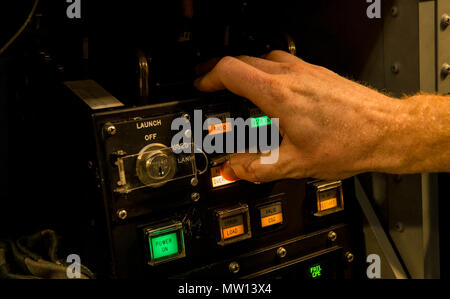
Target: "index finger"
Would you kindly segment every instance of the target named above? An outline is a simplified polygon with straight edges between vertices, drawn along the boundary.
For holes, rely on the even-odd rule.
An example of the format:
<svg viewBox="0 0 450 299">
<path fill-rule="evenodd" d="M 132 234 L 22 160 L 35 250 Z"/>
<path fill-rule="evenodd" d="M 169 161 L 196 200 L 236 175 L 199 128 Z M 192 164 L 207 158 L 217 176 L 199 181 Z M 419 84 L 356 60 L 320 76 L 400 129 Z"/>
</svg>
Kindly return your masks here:
<svg viewBox="0 0 450 299">
<path fill-rule="evenodd" d="M 264 72 L 238 59 L 231 57 L 223 57 L 211 71 L 204 76 L 197 79 L 194 84 L 199 90 L 206 92 L 211 92 L 226 89 L 240 96 L 247 98 L 264 111 L 275 117 L 280 114 L 276 108 L 279 107 L 279 101 L 273 97 L 275 90 L 279 90 L 279 85 L 275 76 Z"/>
</svg>

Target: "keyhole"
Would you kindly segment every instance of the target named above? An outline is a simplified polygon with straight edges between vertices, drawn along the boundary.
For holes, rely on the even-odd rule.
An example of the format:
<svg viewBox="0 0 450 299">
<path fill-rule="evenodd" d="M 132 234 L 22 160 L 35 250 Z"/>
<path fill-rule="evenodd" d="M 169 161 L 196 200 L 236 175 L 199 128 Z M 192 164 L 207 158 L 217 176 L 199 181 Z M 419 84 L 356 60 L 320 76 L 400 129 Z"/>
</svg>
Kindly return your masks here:
<svg viewBox="0 0 450 299">
<path fill-rule="evenodd" d="M 159 166 L 159 174 L 161 177 L 164 176 L 164 172 L 161 166 Z"/>
</svg>

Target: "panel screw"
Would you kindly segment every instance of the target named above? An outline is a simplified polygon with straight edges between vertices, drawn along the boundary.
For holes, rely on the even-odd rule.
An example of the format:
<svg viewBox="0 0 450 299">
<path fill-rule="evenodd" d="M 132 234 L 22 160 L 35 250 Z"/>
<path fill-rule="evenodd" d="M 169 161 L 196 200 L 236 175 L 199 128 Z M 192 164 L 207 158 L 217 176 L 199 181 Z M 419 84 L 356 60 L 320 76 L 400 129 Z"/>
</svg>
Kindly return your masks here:
<svg viewBox="0 0 450 299">
<path fill-rule="evenodd" d="M 450 76 L 450 64 L 446 63 L 444 63 L 441 68 L 441 74 L 443 78 L 446 78 L 449 74 Z"/>
<path fill-rule="evenodd" d="M 238 273 L 240 271 L 240 267 L 239 263 L 235 262 L 231 262 L 229 265 L 229 271 L 234 274 Z"/>
<path fill-rule="evenodd" d="M 394 230 L 398 232 L 403 232 L 404 230 L 404 226 L 402 222 L 396 222 L 394 225 Z"/>
<path fill-rule="evenodd" d="M 398 15 L 398 8 L 397 6 L 393 6 L 391 9 L 391 14 L 394 18 L 395 17 Z"/>
<path fill-rule="evenodd" d="M 117 130 L 115 126 L 111 124 L 107 124 L 105 127 L 105 130 L 107 134 L 111 136 L 116 134 L 117 132 Z"/>
<path fill-rule="evenodd" d="M 186 113 L 187 114 L 183 114 L 182 117 L 188 120 L 190 120 L 190 115 Z"/>
<path fill-rule="evenodd" d="M 200 194 L 197 192 L 195 192 L 191 194 L 191 197 L 192 201 L 197 202 L 198 202 L 200 198 Z"/>
<path fill-rule="evenodd" d="M 190 138 L 191 138 L 192 134 L 192 131 L 189 129 L 187 129 L 184 133 L 185 137 Z"/>
<path fill-rule="evenodd" d="M 118 211 L 117 214 L 120 219 L 123 220 L 127 218 L 127 211 L 124 209 L 122 209 Z"/>
<path fill-rule="evenodd" d="M 352 263 L 354 260 L 354 255 L 350 252 L 346 252 L 345 255 L 345 257 L 348 263 Z"/>
<path fill-rule="evenodd" d="M 337 237 L 337 235 L 334 231 L 330 231 L 328 234 L 328 239 L 332 242 L 336 241 Z"/>
<path fill-rule="evenodd" d="M 280 258 L 284 258 L 287 254 L 287 250 L 283 247 L 279 247 L 277 250 L 277 256 Z"/>
<path fill-rule="evenodd" d="M 443 14 L 441 17 L 441 27 L 442 29 L 446 29 L 450 24 L 450 16 L 447 14 Z"/>
<path fill-rule="evenodd" d="M 398 63 L 394 63 L 391 67 L 391 72 L 395 74 L 398 74 L 400 69 L 400 67 Z"/>
<path fill-rule="evenodd" d="M 198 179 L 195 177 L 191 179 L 191 185 L 195 187 L 196 186 L 198 185 Z"/>
</svg>

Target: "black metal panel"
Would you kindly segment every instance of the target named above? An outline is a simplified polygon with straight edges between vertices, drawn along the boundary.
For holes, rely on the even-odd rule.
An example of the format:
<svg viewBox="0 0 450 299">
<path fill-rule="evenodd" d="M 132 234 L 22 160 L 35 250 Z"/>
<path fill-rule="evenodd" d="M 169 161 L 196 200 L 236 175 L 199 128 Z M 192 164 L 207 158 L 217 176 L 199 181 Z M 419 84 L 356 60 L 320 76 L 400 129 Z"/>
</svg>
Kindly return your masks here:
<svg viewBox="0 0 450 299">
<path fill-rule="evenodd" d="M 281 261 L 274 255 L 278 246 L 286 246 L 289 258 L 284 260 L 299 259 L 309 259 L 321 252 L 337 246 L 343 250 L 356 252 L 360 250 L 359 243 L 350 243 L 359 238 L 343 223 L 351 223 L 351 218 L 342 211 L 321 217 L 314 216 L 315 194 L 305 180 L 286 180 L 262 184 L 240 181 L 213 189 L 209 170 L 198 176 L 198 185 L 194 187 L 190 183 L 190 177 L 177 181 L 169 182 L 157 188 L 148 187 L 121 194 L 115 191 L 117 180 L 116 152 L 120 150 L 136 152 L 145 145 L 142 132 L 135 133 L 140 120 L 161 120 L 161 126 L 150 131 L 159 133 L 157 139 L 146 143 L 161 142 L 170 147 L 170 139 L 174 133 L 170 131 L 167 123 L 173 118 L 186 113 L 193 115 L 194 108 L 213 113 L 230 112 L 231 116 L 247 118 L 251 107 L 246 100 L 226 94 L 220 94 L 206 98 L 103 112 L 94 115 L 94 130 L 96 137 L 99 171 L 105 209 L 108 234 L 110 238 L 109 249 L 112 269 L 105 271 L 122 278 L 133 277 L 151 277 L 155 278 L 174 277 L 232 277 L 227 267 L 231 260 L 239 259 L 242 263 L 242 271 L 238 276 L 247 275 L 281 265 Z M 186 257 L 153 266 L 147 264 L 149 252 L 144 232 L 146 227 L 169 221 L 177 221 L 183 224 Z M 219 245 L 217 238 L 219 231 L 215 211 L 245 204 L 249 207 L 251 238 L 223 246 Z M 282 204 L 283 224 L 262 229 L 258 209 L 261 205 L 277 202 Z M 117 133 L 109 137 L 105 135 L 104 127 L 108 124 L 116 125 Z M 344 188 L 344 197 L 348 194 L 350 212 L 353 199 L 351 185 Z M 330 230 L 337 232 L 338 241 L 332 242 L 327 239 Z M 124 208 L 127 212 L 126 219 L 119 219 L 117 212 Z M 199 202 L 193 202 L 190 195 L 197 191 L 200 195 Z M 331 259 L 327 262 L 336 266 L 337 260 Z M 343 252 L 338 260 L 340 264 L 343 257 Z M 337 277 L 343 277 L 343 271 Z"/>
</svg>

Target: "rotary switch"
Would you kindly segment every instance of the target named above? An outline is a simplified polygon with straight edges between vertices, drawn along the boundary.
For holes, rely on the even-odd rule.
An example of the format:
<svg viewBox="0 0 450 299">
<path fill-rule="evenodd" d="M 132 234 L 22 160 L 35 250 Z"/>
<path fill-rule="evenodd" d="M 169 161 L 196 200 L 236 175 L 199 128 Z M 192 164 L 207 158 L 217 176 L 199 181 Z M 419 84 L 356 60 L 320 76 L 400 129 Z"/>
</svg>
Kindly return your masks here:
<svg viewBox="0 0 450 299">
<path fill-rule="evenodd" d="M 154 143 L 155 144 L 150 144 L 141 149 L 138 155 L 136 163 L 136 172 L 139 179 L 143 184 L 152 187 L 158 187 L 163 185 L 169 181 L 174 177 L 176 170 L 176 160 L 172 151 L 170 148 L 162 144 Z"/>
</svg>

